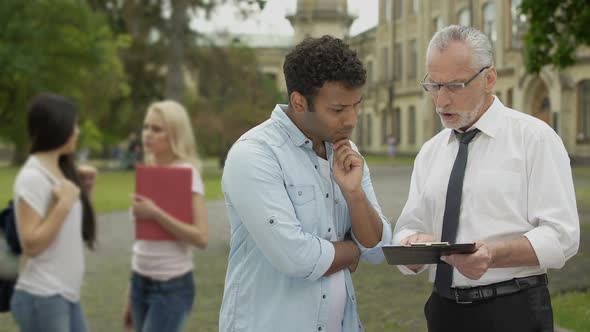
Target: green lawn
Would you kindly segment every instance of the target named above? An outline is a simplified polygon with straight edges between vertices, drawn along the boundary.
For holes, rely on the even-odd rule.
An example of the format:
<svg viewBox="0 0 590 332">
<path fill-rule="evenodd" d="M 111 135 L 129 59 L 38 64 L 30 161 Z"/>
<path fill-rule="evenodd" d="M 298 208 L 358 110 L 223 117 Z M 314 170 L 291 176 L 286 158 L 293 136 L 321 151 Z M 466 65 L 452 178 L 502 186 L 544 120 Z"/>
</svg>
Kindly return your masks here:
<svg viewBox="0 0 590 332">
<path fill-rule="evenodd" d="M 583 210 L 590 211 L 590 167 L 577 167 L 573 169 L 574 183 L 576 194 L 577 201 L 578 205 L 578 209 Z"/>
<path fill-rule="evenodd" d="M 554 315 L 559 326 L 566 328 L 572 331 L 590 331 L 590 291 L 584 292 L 572 292 L 555 296 L 552 299 L 554 311 Z"/>
<path fill-rule="evenodd" d="M 374 165 L 372 166 L 379 165 L 385 165 L 389 164 L 394 165 L 413 165 L 414 160 L 415 156 L 396 156 L 394 159 L 386 155 L 363 155 L 366 161 L 369 166 Z"/>
<path fill-rule="evenodd" d="M 99 171 L 97 178 L 93 201 L 97 212 L 107 212 L 127 209 L 130 204 L 130 196 L 134 191 L 134 172 L 130 171 L 116 170 L 107 170 L 105 171 Z M 207 200 L 216 200 L 223 199 L 220 183 L 221 179 L 221 171 L 211 167 L 204 167 L 203 178 Z M 2 206 L 12 198 L 12 188 L 18 169 L 13 167 L 4 167 L 0 169 L 0 183 L 5 189 L 0 192 L 0 206 Z"/>
</svg>

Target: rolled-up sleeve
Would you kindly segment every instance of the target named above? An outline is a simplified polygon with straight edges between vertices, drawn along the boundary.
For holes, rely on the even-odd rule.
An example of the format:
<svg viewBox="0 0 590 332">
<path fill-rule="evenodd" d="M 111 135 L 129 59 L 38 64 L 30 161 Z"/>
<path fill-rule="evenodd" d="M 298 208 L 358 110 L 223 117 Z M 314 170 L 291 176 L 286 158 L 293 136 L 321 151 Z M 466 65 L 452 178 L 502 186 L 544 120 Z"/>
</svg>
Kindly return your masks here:
<svg viewBox="0 0 590 332">
<path fill-rule="evenodd" d="M 567 260 L 577 253 L 579 245 L 580 229 L 571 169 L 568 155 L 559 137 L 550 129 L 543 132 L 543 136 L 533 140 L 527 151 L 528 192 L 529 222 L 536 227 L 524 234 L 532 245 L 539 262 L 541 268 L 561 268 Z"/>
<path fill-rule="evenodd" d="M 333 262 L 335 252 L 333 244 L 326 240 L 302 231 L 302 224 L 297 218 L 291 201 L 285 187 L 281 168 L 273 152 L 262 142 L 254 140 L 242 140 L 235 143 L 228 155 L 224 170 L 222 181 L 223 191 L 229 208 L 233 209 L 252 237 L 257 247 L 276 269 L 289 276 L 316 280 L 323 276 Z"/>
<path fill-rule="evenodd" d="M 360 250 L 361 256 L 360 255 L 361 260 L 376 264 L 383 262 L 385 258 L 382 250 L 382 246 L 391 243 L 392 235 L 392 230 L 389 222 L 382 212 L 375 193 L 372 183 L 369 168 L 365 162 L 362 183 L 362 187 L 369 202 L 378 214 L 382 223 L 382 234 L 381 239 L 373 248 L 366 248 L 352 235 L 352 237 Z"/>
</svg>

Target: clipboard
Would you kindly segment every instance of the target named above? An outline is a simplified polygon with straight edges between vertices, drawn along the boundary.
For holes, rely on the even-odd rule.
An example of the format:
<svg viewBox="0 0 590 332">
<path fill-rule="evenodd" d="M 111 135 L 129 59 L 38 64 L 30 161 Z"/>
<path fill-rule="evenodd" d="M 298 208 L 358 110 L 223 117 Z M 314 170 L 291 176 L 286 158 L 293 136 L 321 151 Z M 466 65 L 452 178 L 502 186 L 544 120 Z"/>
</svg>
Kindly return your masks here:
<svg viewBox="0 0 590 332">
<path fill-rule="evenodd" d="M 475 242 L 467 243 L 450 244 L 447 242 L 429 242 L 427 243 L 413 243 L 410 245 L 405 246 L 395 245 L 384 245 L 382 248 L 388 264 L 393 265 L 435 264 L 442 263 L 440 259 L 441 255 L 460 254 L 469 254 L 476 251 Z"/>
<path fill-rule="evenodd" d="M 184 223 L 193 223 L 193 212 L 192 173 L 192 169 L 187 167 L 161 166 L 153 166 L 137 165 L 135 174 L 136 180 L 135 184 L 136 194 L 150 198 L 157 205 L 173 217 Z M 166 241 L 174 241 L 178 239 L 162 227 L 156 220 L 144 219 L 135 219 L 135 238 L 139 240 Z"/>
</svg>

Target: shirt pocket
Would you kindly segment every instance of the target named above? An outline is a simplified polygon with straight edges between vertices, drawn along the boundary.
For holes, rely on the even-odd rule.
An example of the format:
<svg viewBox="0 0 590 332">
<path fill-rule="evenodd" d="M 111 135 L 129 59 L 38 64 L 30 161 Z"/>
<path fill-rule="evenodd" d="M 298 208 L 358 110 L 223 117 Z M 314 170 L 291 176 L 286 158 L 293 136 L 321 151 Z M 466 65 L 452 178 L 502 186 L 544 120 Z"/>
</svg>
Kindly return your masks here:
<svg viewBox="0 0 590 332">
<path fill-rule="evenodd" d="M 315 193 L 315 189 L 313 185 L 287 185 L 287 191 L 295 211 L 296 217 L 302 224 L 304 231 L 309 232 L 316 227 L 315 225 L 319 224 L 319 217 L 317 213 L 317 207 Z"/>
</svg>

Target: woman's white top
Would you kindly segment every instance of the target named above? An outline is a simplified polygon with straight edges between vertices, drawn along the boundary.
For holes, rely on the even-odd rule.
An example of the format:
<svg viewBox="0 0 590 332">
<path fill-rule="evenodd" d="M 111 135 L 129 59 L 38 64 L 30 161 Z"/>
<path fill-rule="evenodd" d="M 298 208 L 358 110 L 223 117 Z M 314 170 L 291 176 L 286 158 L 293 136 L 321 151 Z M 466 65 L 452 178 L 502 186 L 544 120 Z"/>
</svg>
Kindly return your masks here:
<svg viewBox="0 0 590 332">
<path fill-rule="evenodd" d="M 80 291 L 84 273 L 84 248 L 81 230 L 82 226 L 82 205 L 79 198 L 72 207 L 55 238 L 46 250 L 34 257 L 29 257 L 23 270 L 18 278 L 16 288 L 40 296 L 50 296 L 58 294 L 72 302 L 78 302 L 80 297 Z M 52 190 L 53 186 L 61 184 L 61 180 L 49 172 L 35 156 L 30 156 L 17 175 L 14 186 L 14 197 L 15 205 L 22 200 L 35 210 L 44 221 L 54 204 L 55 199 Z M 19 223 L 27 223 L 26 219 L 21 221 L 16 208 L 17 228 Z"/>
</svg>

